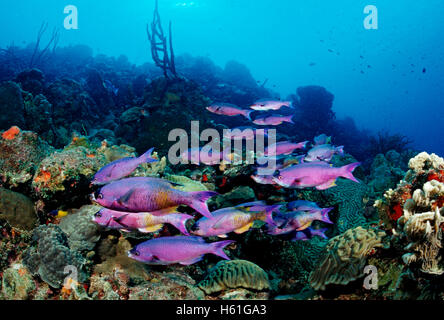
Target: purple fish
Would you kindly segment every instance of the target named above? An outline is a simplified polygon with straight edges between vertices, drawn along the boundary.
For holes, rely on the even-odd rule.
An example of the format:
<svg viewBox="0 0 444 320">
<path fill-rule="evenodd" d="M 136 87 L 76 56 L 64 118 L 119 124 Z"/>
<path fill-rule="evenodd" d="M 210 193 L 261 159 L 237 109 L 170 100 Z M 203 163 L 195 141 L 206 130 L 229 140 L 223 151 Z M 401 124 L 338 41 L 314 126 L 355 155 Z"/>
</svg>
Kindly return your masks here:
<svg viewBox="0 0 444 320">
<path fill-rule="evenodd" d="M 250 114 L 254 111 L 250 110 L 242 109 L 232 104 L 226 103 L 220 103 L 218 104 L 213 104 L 206 108 L 207 110 L 211 112 L 219 115 L 232 116 L 242 115 L 243 116 L 250 120 L 251 120 Z"/>
<path fill-rule="evenodd" d="M 292 119 L 293 116 L 291 115 L 287 116 L 275 115 L 270 115 L 272 116 L 268 116 L 260 118 L 256 118 L 253 122 L 254 124 L 259 125 L 279 125 L 283 123 L 284 122 L 288 122 L 294 124 L 293 120 Z"/>
<path fill-rule="evenodd" d="M 251 108 L 251 109 L 260 111 L 273 110 L 278 110 L 282 107 L 286 107 L 293 108 L 292 103 L 289 101 L 270 100 L 264 99 L 262 99 L 257 101 L 249 107 Z"/>
<path fill-rule="evenodd" d="M 119 159 L 110 163 L 99 170 L 94 176 L 90 184 L 96 185 L 100 185 L 104 184 L 120 179 L 129 175 L 141 164 L 146 163 L 155 162 L 159 160 L 152 157 L 152 153 L 154 148 L 150 148 L 150 149 L 139 157 L 127 157 Z"/>
<path fill-rule="evenodd" d="M 298 149 L 302 149 L 305 148 L 308 141 L 301 142 L 297 143 L 295 143 L 288 141 L 283 141 L 275 143 L 269 146 L 264 150 L 264 155 L 268 156 L 289 155 Z"/>
<path fill-rule="evenodd" d="M 171 224 L 184 234 L 189 235 L 185 225 L 188 220 L 193 218 L 193 216 L 176 212 L 177 207 L 173 207 L 155 212 L 144 212 L 136 213 L 116 211 L 105 208 L 103 208 L 94 215 L 93 221 L 102 226 L 113 229 L 119 229 L 123 231 L 137 230 L 143 233 L 155 232 L 162 228 L 165 223 Z"/>
<path fill-rule="evenodd" d="M 359 181 L 354 177 L 352 173 L 355 168 L 361 164 L 358 162 L 346 165 L 342 167 L 333 167 L 324 162 L 314 162 L 312 163 L 303 163 L 282 169 L 276 172 L 274 176 L 274 181 L 281 186 L 288 188 L 296 188 L 300 189 L 314 187 L 319 190 L 324 190 L 334 186 L 337 178 L 342 177 L 359 183 Z"/>
<path fill-rule="evenodd" d="M 198 164 L 202 163 L 208 165 L 215 165 L 219 164 L 223 161 L 230 162 L 232 159 L 232 155 L 229 150 L 224 150 L 223 152 L 215 151 L 211 149 L 207 150 L 202 148 L 191 148 L 182 153 L 179 158 L 186 162 L 190 162 L 194 164 Z"/>
<path fill-rule="evenodd" d="M 112 182 L 98 190 L 92 200 L 109 209 L 128 212 L 149 212 L 156 211 L 180 205 L 187 205 L 194 209 L 206 217 L 212 217 L 208 209 L 206 202 L 209 198 L 217 194 L 216 192 L 210 191 L 187 192 L 176 189 L 171 182 L 162 179 L 149 177 L 134 177 Z"/>
<path fill-rule="evenodd" d="M 280 235 L 289 233 L 293 231 L 301 231 L 306 229 L 311 226 L 312 222 L 316 220 L 324 222 L 329 224 L 333 224 L 328 215 L 332 208 L 327 208 L 319 212 L 315 212 L 293 211 L 279 214 L 275 219 L 276 222 L 283 221 L 283 223 L 278 227 L 269 227 L 269 234 L 276 235 Z"/>
<path fill-rule="evenodd" d="M 331 137 L 326 135 L 327 134 L 320 134 L 314 138 L 315 145 L 331 144 Z"/>
<path fill-rule="evenodd" d="M 226 234 L 233 232 L 240 234 L 248 231 L 256 220 L 265 220 L 270 225 L 275 225 L 272 217 L 272 213 L 278 211 L 281 205 L 266 205 L 263 201 L 255 202 L 241 204 L 235 207 L 230 207 L 217 210 L 212 212 L 213 218 L 208 218 L 204 217 L 198 220 L 193 227 L 191 232 L 196 235 L 207 237 L 213 236 L 226 237 Z"/>
<path fill-rule="evenodd" d="M 315 236 L 318 236 L 325 239 L 329 239 L 328 238 L 325 234 L 325 232 L 329 229 L 327 228 L 315 229 L 311 227 L 310 227 L 305 230 L 297 232 L 296 232 L 295 236 L 292 239 L 292 241 L 298 241 L 300 240 L 305 241 L 310 239 Z"/>
<path fill-rule="evenodd" d="M 335 154 L 343 155 L 344 153 L 343 146 L 336 147 L 329 144 L 325 144 L 321 145 L 318 145 L 309 150 L 304 160 L 308 162 L 319 161 L 324 161 L 329 162 Z"/>
<path fill-rule="evenodd" d="M 266 129 L 258 129 L 250 127 L 244 127 L 246 126 L 242 127 L 239 127 L 228 130 L 224 130 L 224 138 L 234 140 L 251 140 L 255 138 L 257 135 L 267 137 L 268 135 L 268 130 Z"/>
<path fill-rule="evenodd" d="M 296 211 L 315 212 L 320 212 L 324 209 L 322 208 L 321 208 L 314 202 L 303 200 L 298 200 L 287 203 L 287 208 L 292 211 Z M 330 208 L 328 209 L 332 209 L 334 208 Z"/>
<path fill-rule="evenodd" d="M 151 264 L 169 265 L 178 263 L 182 265 L 190 265 L 199 262 L 205 254 L 214 254 L 223 258 L 223 259 L 230 260 L 223 250 L 224 247 L 236 241 L 228 240 L 211 243 L 206 243 L 203 238 L 192 236 L 176 236 L 174 237 L 163 237 L 149 240 L 138 245 L 128 252 L 128 256 L 133 259 L 144 263 Z"/>
<path fill-rule="evenodd" d="M 256 183 L 263 184 L 270 184 L 274 185 L 277 183 L 272 179 L 275 178 L 271 175 L 251 175 L 251 177 Z"/>
</svg>

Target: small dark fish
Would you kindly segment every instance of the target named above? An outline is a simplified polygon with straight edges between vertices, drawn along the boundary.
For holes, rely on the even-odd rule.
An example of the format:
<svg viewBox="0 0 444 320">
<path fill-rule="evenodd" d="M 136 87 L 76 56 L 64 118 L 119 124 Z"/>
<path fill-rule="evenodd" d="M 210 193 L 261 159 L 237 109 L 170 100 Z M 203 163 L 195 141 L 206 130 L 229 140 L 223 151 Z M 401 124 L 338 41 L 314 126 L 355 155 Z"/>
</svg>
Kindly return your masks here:
<svg viewBox="0 0 444 320">
<path fill-rule="evenodd" d="M 422 71 L 422 73 L 426 73 L 426 68 L 423 68 Z"/>
<path fill-rule="evenodd" d="M 111 81 L 107 80 L 106 79 L 103 83 L 104 87 L 110 92 L 114 94 L 116 96 L 118 94 L 119 88 L 117 88 L 113 85 Z"/>
</svg>

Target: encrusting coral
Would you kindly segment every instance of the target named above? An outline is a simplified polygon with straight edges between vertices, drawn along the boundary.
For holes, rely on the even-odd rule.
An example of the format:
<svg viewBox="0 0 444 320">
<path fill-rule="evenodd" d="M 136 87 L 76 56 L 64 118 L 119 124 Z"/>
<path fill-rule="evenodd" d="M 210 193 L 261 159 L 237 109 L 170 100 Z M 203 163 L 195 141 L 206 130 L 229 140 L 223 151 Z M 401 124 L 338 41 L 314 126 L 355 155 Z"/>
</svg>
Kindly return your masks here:
<svg viewBox="0 0 444 320">
<path fill-rule="evenodd" d="M 421 271 L 429 274 L 440 275 L 444 273 L 444 269 L 438 265 L 441 259 L 440 250 L 442 247 L 442 233 L 441 224 L 444 223 L 444 218 L 437 207 L 434 212 L 414 213 L 405 208 L 404 215 L 398 221 L 399 226 L 402 230 L 410 243 L 404 249 L 409 252 L 402 256 L 404 263 L 408 265 L 417 261 L 421 263 Z"/>
<path fill-rule="evenodd" d="M 7 184 L 15 187 L 19 185 L 24 184 L 31 180 L 37 168 L 42 160 L 51 153 L 54 149 L 44 141 L 40 139 L 36 133 L 29 131 L 22 131 L 17 127 L 11 127 L 10 129 L 3 132 L 0 138 L 0 177 L 3 182 Z"/>
<path fill-rule="evenodd" d="M 375 248 L 383 246 L 382 239 L 385 233 L 377 230 L 369 229 L 365 229 L 361 227 L 347 230 L 346 232 L 330 239 L 326 247 L 326 254 L 321 260 L 318 266 L 310 275 L 310 283 L 313 288 L 317 290 L 325 290 L 326 286 L 330 284 L 336 284 L 345 285 L 355 280 L 364 275 L 364 269 L 368 256 L 374 253 Z"/>
<path fill-rule="evenodd" d="M 208 271 L 208 273 L 202 281 L 198 283 L 198 287 L 203 290 L 206 294 L 210 294 L 229 289 L 241 288 L 259 290 L 265 290 L 270 288 L 270 285 L 268 275 L 264 270 L 252 262 L 245 260 L 232 260 L 228 261 L 221 261 Z"/>
<path fill-rule="evenodd" d="M 444 203 L 444 159 L 432 154 L 423 152 L 409 160 L 409 170 L 400 182 L 395 190 L 390 189 L 384 194 L 384 198 L 375 202 L 375 206 L 379 209 L 381 216 L 392 217 L 392 222 L 386 226 L 392 228 L 393 236 L 402 246 L 404 253 L 402 257 L 403 262 L 411 268 L 415 269 L 414 266 L 420 266 L 419 270 L 424 273 L 438 275 L 444 273 L 444 269 L 439 265 L 441 258 L 439 253 L 442 246 L 442 232 L 441 225 L 444 221 L 441 214 Z"/>
</svg>

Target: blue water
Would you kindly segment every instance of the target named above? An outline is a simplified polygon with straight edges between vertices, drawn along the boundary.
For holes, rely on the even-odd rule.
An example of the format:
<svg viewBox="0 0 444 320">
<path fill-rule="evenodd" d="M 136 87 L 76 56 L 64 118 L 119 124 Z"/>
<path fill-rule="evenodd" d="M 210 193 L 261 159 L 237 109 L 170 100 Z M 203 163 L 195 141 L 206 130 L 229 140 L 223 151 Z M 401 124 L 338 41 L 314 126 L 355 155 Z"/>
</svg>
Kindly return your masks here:
<svg viewBox="0 0 444 320">
<path fill-rule="evenodd" d="M 339 118 L 351 116 L 359 126 L 376 132 L 383 129 L 408 136 L 413 139 L 415 148 L 444 155 L 444 146 L 442 136 L 444 117 L 442 94 L 444 90 L 443 64 L 444 52 L 442 37 L 444 30 L 442 19 L 444 12 L 444 2 L 440 0 L 417 1 L 381 0 L 364 1 L 350 0 L 331 1 L 317 0 L 306 1 L 292 0 L 160 0 L 159 7 L 164 24 L 171 20 L 173 24 L 174 49 L 177 55 L 188 53 L 197 56 L 207 56 L 220 66 L 233 59 L 246 65 L 258 82 L 268 79 L 267 86 L 283 98 L 296 91 L 297 87 L 310 84 L 323 86 L 335 95 L 333 109 Z M 132 63 L 141 64 L 151 60 L 144 26 L 152 19 L 154 0 L 134 0 L 125 2 L 116 0 L 99 1 L 21 0 L 23 1 L 0 1 L 0 47 L 12 44 L 25 45 L 34 41 L 41 23 L 46 20 L 50 27 L 58 27 L 61 33 L 59 45 L 85 44 L 93 48 L 95 53 L 117 56 L 124 53 Z M 77 6 L 79 27 L 76 31 L 63 29 L 64 7 L 70 4 Z M 378 8 L 378 30 L 366 30 L 363 25 L 364 7 L 370 3 Z"/>
</svg>

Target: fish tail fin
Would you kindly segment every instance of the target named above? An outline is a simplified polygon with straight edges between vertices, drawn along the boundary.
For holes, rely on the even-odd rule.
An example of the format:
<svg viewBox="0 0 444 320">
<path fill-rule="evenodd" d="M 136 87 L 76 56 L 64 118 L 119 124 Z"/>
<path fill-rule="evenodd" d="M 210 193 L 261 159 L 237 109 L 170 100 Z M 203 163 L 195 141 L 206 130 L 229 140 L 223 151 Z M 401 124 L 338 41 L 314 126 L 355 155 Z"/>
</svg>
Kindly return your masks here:
<svg viewBox="0 0 444 320">
<path fill-rule="evenodd" d="M 277 226 L 273 219 L 273 212 L 279 212 L 279 209 L 283 206 L 281 205 L 270 205 L 272 206 L 268 206 L 268 207 L 266 210 L 265 222 L 270 225 L 273 226 Z"/>
<path fill-rule="evenodd" d="M 292 124 L 294 124 L 293 118 L 292 120 L 293 115 L 288 115 L 290 116 L 286 117 L 287 122 L 288 122 Z"/>
<path fill-rule="evenodd" d="M 339 153 L 337 154 L 344 155 L 344 146 L 338 146 L 337 148 L 336 146 L 336 151 Z"/>
<path fill-rule="evenodd" d="M 303 148 L 307 148 L 307 146 L 309 142 L 310 141 L 304 141 L 302 142 Z"/>
<path fill-rule="evenodd" d="M 139 157 L 144 163 L 156 162 L 159 161 L 159 160 L 153 157 L 152 154 L 154 147 L 152 147 Z"/>
<path fill-rule="evenodd" d="M 340 168 L 340 176 L 358 183 L 360 182 L 354 177 L 352 173 L 356 167 L 357 167 L 362 163 L 358 162 L 356 162 L 344 166 Z"/>
<path fill-rule="evenodd" d="M 333 223 L 330 219 L 328 213 L 334 208 L 332 207 L 330 208 L 325 208 L 321 210 L 321 221 L 322 221 L 329 224 L 333 224 Z"/>
<path fill-rule="evenodd" d="M 313 235 L 315 235 L 325 239 L 329 239 L 328 238 L 325 234 L 325 232 L 329 229 L 327 228 L 322 228 L 317 230 L 315 231 L 317 232 L 313 232 Z"/>
<path fill-rule="evenodd" d="M 247 119 L 251 121 L 252 120 L 251 117 L 251 113 L 255 111 L 253 110 L 246 110 L 245 115 L 244 115 Z"/>
<path fill-rule="evenodd" d="M 179 230 L 181 233 L 188 236 L 189 234 L 188 229 L 187 231 L 186 225 L 187 221 L 194 218 L 193 216 L 185 214 L 181 214 L 177 213 L 178 214 L 170 214 L 167 219 L 169 223 Z"/>
<path fill-rule="evenodd" d="M 190 198 L 188 205 L 195 210 L 204 216 L 209 218 L 213 217 L 209 210 L 206 201 L 213 196 L 217 195 L 219 193 L 212 191 L 196 191 L 194 192 L 188 192 L 190 195 L 189 200 Z"/>
<path fill-rule="evenodd" d="M 230 259 L 223 250 L 226 246 L 230 244 L 236 242 L 233 240 L 224 240 L 226 241 L 221 241 L 212 243 L 210 244 L 211 248 L 211 253 L 212 253 L 223 258 L 227 260 L 231 260 Z"/>
</svg>

